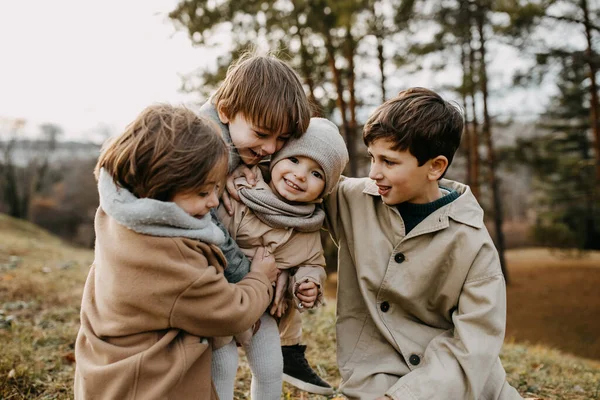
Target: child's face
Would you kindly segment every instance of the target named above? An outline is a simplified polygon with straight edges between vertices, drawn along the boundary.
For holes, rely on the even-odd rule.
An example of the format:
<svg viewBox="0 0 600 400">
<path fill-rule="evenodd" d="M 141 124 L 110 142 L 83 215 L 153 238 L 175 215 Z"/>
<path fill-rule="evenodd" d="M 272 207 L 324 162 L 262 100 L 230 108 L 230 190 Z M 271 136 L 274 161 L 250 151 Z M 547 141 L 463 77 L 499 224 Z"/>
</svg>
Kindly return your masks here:
<svg viewBox="0 0 600 400">
<path fill-rule="evenodd" d="M 271 171 L 271 178 L 270 187 L 282 197 L 291 202 L 310 202 L 319 198 L 325 186 L 325 174 L 319 164 L 310 158 L 301 156 L 293 156 L 281 160 L 275 164 Z"/>
<path fill-rule="evenodd" d="M 379 139 L 371 143 L 368 147 L 368 152 L 371 158 L 371 166 L 369 174 L 369 178 L 373 179 L 376 183 L 383 201 L 388 205 L 395 205 L 406 202 L 418 204 L 428 203 L 439 198 L 440 194 L 436 178 L 431 175 L 431 159 L 419 167 L 417 158 L 408 151 L 398 151 L 392 149 L 392 142 L 384 139 Z"/>
<path fill-rule="evenodd" d="M 201 218 L 209 212 L 211 208 L 218 206 L 219 202 L 218 191 L 219 185 L 213 182 L 208 182 L 197 192 L 178 193 L 173 197 L 172 201 L 190 215 L 197 218 Z"/>
<path fill-rule="evenodd" d="M 229 130 L 232 141 L 238 152 L 243 163 L 247 165 L 255 165 L 264 158 L 272 154 L 281 149 L 290 136 L 290 134 L 285 132 L 271 132 L 255 126 L 249 121 L 245 117 L 241 112 L 234 116 L 236 117 L 230 118 L 219 112 L 219 117 L 222 123 L 229 125 Z"/>
</svg>

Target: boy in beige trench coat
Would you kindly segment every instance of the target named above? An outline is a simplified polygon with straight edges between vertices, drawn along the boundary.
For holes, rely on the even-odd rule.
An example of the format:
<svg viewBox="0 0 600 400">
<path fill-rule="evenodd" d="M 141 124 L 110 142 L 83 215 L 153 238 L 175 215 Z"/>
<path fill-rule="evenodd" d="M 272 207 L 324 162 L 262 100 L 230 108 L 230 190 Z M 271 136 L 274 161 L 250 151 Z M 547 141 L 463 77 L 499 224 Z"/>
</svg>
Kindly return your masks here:
<svg viewBox="0 0 600 400">
<path fill-rule="evenodd" d="M 461 111 L 432 91 L 421 88 L 411 88 L 379 106 L 365 124 L 363 135 L 371 160 L 369 178 L 344 178 L 325 202 L 328 228 L 339 249 L 337 308 L 337 339 L 338 365 L 342 377 L 341 392 L 350 399 L 440 400 L 493 399 L 521 399 L 519 393 L 506 382 L 505 372 L 499 358 L 505 332 L 506 310 L 505 282 L 495 247 L 483 223 L 483 211 L 467 185 L 442 179 L 460 143 L 463 121 Z"/>
</svg>

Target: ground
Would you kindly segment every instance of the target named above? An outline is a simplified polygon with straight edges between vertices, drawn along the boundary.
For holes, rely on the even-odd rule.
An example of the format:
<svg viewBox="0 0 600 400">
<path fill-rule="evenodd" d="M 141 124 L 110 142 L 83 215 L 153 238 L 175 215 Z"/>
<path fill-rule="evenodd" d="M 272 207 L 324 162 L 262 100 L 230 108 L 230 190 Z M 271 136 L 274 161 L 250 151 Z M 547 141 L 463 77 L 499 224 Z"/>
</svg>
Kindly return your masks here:
<svg viewBox="0 0 600 400">
<path fill-rule="evenodd" d="M 73 348 L 78 325 L 80 298 L 86 274 L 93 257 L 93 251 L 72 247 L 35 226 L 0 214 L 0 399 L 31 400 L 72 399 L 72 382 L 75 363 Z M 501 357 L 511 383 L 524 395 L 546 399 L 600 399 L 600 356 L 598 352 L 599 310 L 600 296 L 595 295 L 595 288 L 599 287 L 600 254 L 591 254 L 584 258 L 556 256 L 544 249 L 510 251 L 507 256 L 512 283 L 508 288 L 509 304 L 508 333 Z M 330 300 L 324 309 L 305 314 L 305 342 L 309 344 L 308 357 L 320 374 L 335 386 L 340 383 L 335 363 L 335 301 Z M 243 356 L 236 386 L 236 400 L 249 398 L 249 371 Z M 284 383 L 283 399 L 325 399 L 325 397 L 300 393 Z M 578 354 L 584 357 L 577 357 L 568 353 Z"/>
</svg>

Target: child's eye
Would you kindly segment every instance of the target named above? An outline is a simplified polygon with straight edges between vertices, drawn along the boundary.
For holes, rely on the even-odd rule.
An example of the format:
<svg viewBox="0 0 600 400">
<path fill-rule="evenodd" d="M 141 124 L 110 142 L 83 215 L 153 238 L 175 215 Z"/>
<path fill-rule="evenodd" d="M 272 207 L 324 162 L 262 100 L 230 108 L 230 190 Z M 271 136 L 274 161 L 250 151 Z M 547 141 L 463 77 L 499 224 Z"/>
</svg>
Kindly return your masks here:
<svg viewBox="0 0 600 400">
<path fill-rule="evenodd" d="M 263 139 L 268 137 L 270 135 L 261 132 L 255 131 L 256 136 L 259 138 Z"/>
<path fill-rule="evenodd" d="M 297 164 L 299 163 L 298 159 L 295 157 L 288 157 L 288 161 L 289 159 L 292 163 Z"/>
<path fill-rule="evenodd" d="M 396 163 L 389 160 L 384 160 L 386 159 L 383 160 L 386 165 L 391 166 L 396 165 L 394 164 Z"/>
<path fill-rule="evenodd" d="M 291 138 L 288 136 L 278 136 L 277 139 L 278 141 L 285 142 Z"/>
<path fill-rule="evenodd" d="M 319 179 L 323 179 L 323 175 L 319 172 L 318 171 L 314 171 L 313 170 L 312 175 Z"/>
<path fill-rule="evenodd" d="M 201 197 L 206 197 L 210 194 L 207 192 L 200 192 L 198 195 Z"/>
</svg>

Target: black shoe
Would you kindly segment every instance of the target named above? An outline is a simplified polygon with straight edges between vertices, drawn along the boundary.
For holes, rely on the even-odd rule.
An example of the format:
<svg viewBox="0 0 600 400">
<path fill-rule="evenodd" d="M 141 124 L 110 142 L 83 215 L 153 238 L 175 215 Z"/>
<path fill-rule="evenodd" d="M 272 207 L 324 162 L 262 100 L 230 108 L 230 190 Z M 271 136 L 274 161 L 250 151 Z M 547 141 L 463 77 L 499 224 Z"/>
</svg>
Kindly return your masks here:
<svg viewBox="0 0 600 400">
<path fill-rule="evenodd" d="M 321 378 L 317 374 L 310 366 L 305 357 L 306 345 L 294 345 L 292 346 L 281 346 L 282 350 L 284 365 L 284 369 L 283 380 L 301 390 L 311 393 L 323 395 L 332 395 L 334 392 L 331 386 Z"/>
</svg>

